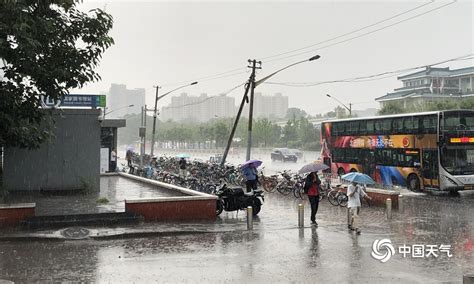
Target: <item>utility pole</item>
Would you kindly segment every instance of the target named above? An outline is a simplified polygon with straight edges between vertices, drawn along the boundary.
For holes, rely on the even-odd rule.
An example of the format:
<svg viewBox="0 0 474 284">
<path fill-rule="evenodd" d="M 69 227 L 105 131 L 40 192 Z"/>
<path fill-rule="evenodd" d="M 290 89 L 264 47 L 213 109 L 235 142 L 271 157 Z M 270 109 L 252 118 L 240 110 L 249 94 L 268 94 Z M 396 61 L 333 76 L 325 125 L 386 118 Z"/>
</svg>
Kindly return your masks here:
<svg viewBox="0 0 474 284">
<path fill-rule="evenodd" d="M 312 61 L 319 59 L 321 56 L 317 55 L 305 60 L 300 61 L 289 65 L 276 71 L 269 75 L 255 82 L 255 69 L 261 69 L 261 61 L 252 60 L 248 60 L 249 63 L 252 63 L 252 66 L 247 67 L 252 68 L 252 72 L 248 82 L 247 83 L 245 93 L 243 98 L 233 127 L 222 159 L 221 165 L 224 165 L 228 152 L 230 148 L 237 125 L 245 102 L 249 102 L 248 96 L 248 92 L 251 87 L 251 94 L 249 112 L 248 140 L 247 153 L 246 157 L 248 161 L 251 155 L 252 133 L 253 106 L 254 96 L 254 91 L 255 87 L 262 83 L 276 74 L 282 71 L 291 67 L 305 62 Z M 259 67 L 255 66 L 259 63 Z"/>
<path fill-rule="evenodd" d="M 144 123 L 144 115 L 145 111 L 143 105 L 141 108 L 141 125 L 139 130 L 139 134 L 141 143 L 140 148 L 140 167 L 144 166 L 143 165 L 144 147 L 144 130 L 146 130 L 147 129 L 143 127 Z"/>
<path fill-rule="evenodd" d="M 155 135 L 156 124 L 157 112 L 158 91 L 159 87 L 160 88 L 159 86 L 155 86 L 156 90 L 155 100 L 153 118 L 153 130 L 152 135 L 151 150 L 150 155 L 153 156 L 154 154 Z"/>
<path fill-rule="evenodd" d="M 245 92 L 243 97 L 235 120 L 226 147 L 221 161 L 221 165 L 224 165 L 234 136 L 236 128 L 237 128 L 240 117 L 245 103 L 248 102 L 248 97 L 247 95 L 250 88 L 250 84 L 249 81 L 246 85 L 246 87 Z"/>
<path fill-rule="evenodd" d="M 257 62 L 256 60 L 248 60 L 249 63 L 252 63 L 252 66 L 247 67 L 252 68 L 252 72 L 247 83 L 245 88 L 245 92 L 243 97 L 232 129 L 221 161 L 221 165 L 224 165 L 231 145 L 241 114 L 245 103 L 249 103 L 248 93 L 251 87 L 252 89 L 252 94 L 255 87 L 255 71 L 257 68 L 256 66 Z M 251 107 L 253 107 L 253 95 L 251 95 Z M 247 149 L 247 153 L 249 153 L 249 149 Z M 251 130 L 251 123 L 249 126 Z M 261 64 L 260 60 L 258 63 Z M 261 67 L 257 67 L 260 69 L 261 69 Z M 250 114 L 252 113 L 251 111 Z"/>
<path fill-rule="evenodd" d="M 255 70 L 257 69 L 261 69 L 261 65 L 261 61 L 256 62 L 255 58 L 254 60 L 248 60 L 249 63 L 252 63 L 252 67 L 248 66 L 250 68 L 252 68 L 252 72 L 249 83 L 252 85 L 250 86 L 251 90 L 250 98 L 249 113 L 248 134 L 246 160 L 250 160 L 251 153 L 252 139 L 252 131 L 253 109 L 254 98 L 255 82 Z M 256 67 L 257 62 L 260 65 L 259 67 Z"/>
</svg>

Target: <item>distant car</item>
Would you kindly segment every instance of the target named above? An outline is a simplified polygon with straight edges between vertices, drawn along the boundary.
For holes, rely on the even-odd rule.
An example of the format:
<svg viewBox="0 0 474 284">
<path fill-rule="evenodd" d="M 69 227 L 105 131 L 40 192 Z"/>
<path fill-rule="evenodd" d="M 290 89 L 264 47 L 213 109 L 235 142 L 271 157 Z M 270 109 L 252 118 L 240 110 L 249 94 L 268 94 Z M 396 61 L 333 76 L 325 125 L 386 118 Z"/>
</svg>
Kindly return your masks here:
<svg viewBox="0 0 474 284">
<path fill-rule="evenodd" d="M 303 157 L 303 152 L 301 150 L 295 149 L 289 149 L 289 151 L 295 154 L 298 158 L 298 159 L 302 159 Z"/>
<path fill-rule="evenodd" d="M 288 149 L 286 148 L 276 148 L 272 150 L 271 157 L 272 161 L 279 160 L 284 162 L 288 161 L 297 162 L 298 158 L 297 156 Z"/>
<path fill-rule="evenodd" d="M 217 154 L 215 155 L 210 157 L 209 160 L 210 163 L 221 163 L 223 156 L 222 154 Z"/>
</svg>

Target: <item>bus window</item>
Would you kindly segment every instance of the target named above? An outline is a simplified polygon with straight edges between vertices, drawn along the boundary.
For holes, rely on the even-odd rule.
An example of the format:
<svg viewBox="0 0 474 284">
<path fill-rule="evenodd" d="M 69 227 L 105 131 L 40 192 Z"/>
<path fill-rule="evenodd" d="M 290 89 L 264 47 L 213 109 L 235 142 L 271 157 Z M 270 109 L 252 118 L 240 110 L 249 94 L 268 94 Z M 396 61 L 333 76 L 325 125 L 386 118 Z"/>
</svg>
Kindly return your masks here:
<svg viewBox="0 0 474 284">
<path fill-rule="evenodd" d="M 375 128 L 375 134 L 381 134 L 383 133 L 382 120 L 376 120 L 374 124 Z"/>
<path fill-rule="evenodd" d="M 394 118 L 392 124 L 392 132 L 395 134 L 399 134 L 403 133 L 403 118 Z"/>
<path fill-rule="evenodd" d="M 368 135 L 373 135 L 375 130 L 374 125 L 374 121 L 372 120 L 368 120 L 366 124 L 366 130 Z"/>
<path fill-rule="evenodd" d="M 342 122 L 338 122 L 340 123 L 335 123 L 335 134 L 333 135 L 338 136 L 343 135 L 345 134 L 344 123 Z"/>
<path fill-rule="evenodd" d="M 386 119 L 382 120 L 382 130 L 383 134 L 391 134 L 391 119 Z"/>
<path fill-rule="evenodd" d="M 359 123 L 359 130 L 358 134 L 361 135 L 367 135 L 367 121 L 365 120 L 361 120 Z"/>
<path fill-rule="evenodd" d="M 414 117 L 413 120 L 413 132 L 411 132 L 415 134 L 419 133 L 419 119 Z"/>
<path fill-rule="evenodd" d="M 403 129 L 405 133 L 410 134 L 408 133 L 413 133 L 413 117 L 405 117 L 403 123 Z"/>
<path fill-rule="evenodd" d="M 354 121 L 350 122 L 350 129 L 349 134 L 352 135 L 357 135 L 359 130 L 359 121 L 355 120 L 357 121 Z"/>
</svg>

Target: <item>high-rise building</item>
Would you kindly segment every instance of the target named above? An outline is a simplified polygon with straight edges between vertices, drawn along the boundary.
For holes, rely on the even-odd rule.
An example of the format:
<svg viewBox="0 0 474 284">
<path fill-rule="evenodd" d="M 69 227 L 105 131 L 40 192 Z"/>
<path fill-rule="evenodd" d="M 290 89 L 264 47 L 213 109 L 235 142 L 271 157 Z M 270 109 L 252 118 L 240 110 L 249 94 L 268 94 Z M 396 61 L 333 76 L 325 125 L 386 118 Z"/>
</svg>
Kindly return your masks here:
<svg viewBox="0 0 474 284">
<path fill-rule="evenodd" d="M 183 93 L 179 96 L 175 96 L 171 98 L 171 103 L 167 106 L 162 108 L 160 119 L 166 121 L 166 120 L 181 121 L 189 121 L 204 122 L 217 117 L 233 117 L 235 114 L 235 99 L 224 95 L 214 96 L 209 97 L 208 95 L 204 93 L 199 96 L 188 96 L 187 93 Z"/>
<path fill-rule="evenodd" d="M 107 106 L 106 113 L 111 112 L 107 116 L 107 118 L 117 118 L 122 117 L 128 114 L 136 114 L 141 113 L 141 107 L 145 105 L 145 89 L 141 88 L 133 89 L 127 89 L 126 85 L 122 84 L 112 84 L 107 95 Z M 133 105 L 132 108 L 128 106 Z"/>
<path fill-rule="evenodd" d="M 273 96 L 266 96 L 259 93 L 254 93 L 254 99 L 253 114 L 254 118 L 261 118 L 278 119 L 283 118 L 286 116 L 288 108 L 288 97 L 284 96 L 280 93 L 277 93 Z M 248 117 L 249 113 L 249 104 L 246 104 L 241 116 Z"/>
<path fill-rule="evenodd" d="M 217 96 L 210 97 L 206 94 L 202 94 L 198 97 L 188 96 L 185 92 L 179 96 L 172 97 L 170 105 L 162 108 L 161 117 L 162 120 L 184 121 L 189 120 L 203 122 L 214 118 L 229 117 L 236 117 L 238 106 L 235 106 L 235 99 L 222 94 Z M 264 96 L 260 93 L 255 93 L 254 100 L 254 118 L 272 118 L 276 119 L 285 117 L 288 109 L 288 97 L 284 96 L 279 92 L 273 96 Z M 248 117 L 248 104 L 246 104 L 242 113 L 242 117 Z"/>
</svg>

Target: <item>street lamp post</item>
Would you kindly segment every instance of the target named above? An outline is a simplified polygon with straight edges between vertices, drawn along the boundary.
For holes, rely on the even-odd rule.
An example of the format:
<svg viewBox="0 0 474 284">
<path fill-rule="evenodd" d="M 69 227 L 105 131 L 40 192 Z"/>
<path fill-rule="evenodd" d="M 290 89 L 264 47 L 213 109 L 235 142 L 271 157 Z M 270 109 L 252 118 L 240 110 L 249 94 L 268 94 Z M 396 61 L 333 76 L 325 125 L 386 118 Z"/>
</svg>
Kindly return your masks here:
<svg viewBox="0 0 474 284">
<path fill-rule="evenodd" d="M 156 132 L 156 128 L 157 108 L 157 104 L 158 100 L 159 100 L 171 93 L 177 90 L 188 86 L 195 85 L 199 82 L 192 82 L 191 84 L 187 84 L 176 88 L 160 96 L 158 96 L 158 89 L 160 88 L 159 86 L 155 86 L 156 90 L 155 99 L 154 111 L 153 116 L 153 121 L 152 138 L 151 151 L 150 153 L 152 157 L 154 153 L 155 134 Z"/>
<path fill-rule="evenodd" d="M 112 112 L 120 110 L 126 108 L 133 107 L 134 105 L 135 104 L 131 104 L 126 106 L 125 106 L 117 108 L 117 109 L 112 110 L 108 112 L 105 111 L 108 108 L 104 108 L 104 112 L 103 118 L 105 119 L 105 116 L 108 114 L 112 113 Z"/>
<path fill-rule="evenodd" d="M 254 59 L 253 61 L 249 60 L 249 63 L 253 63 L 252 69 L 253 69 L 252 73 L 246 85 L 245 93 L 243 98 L 230 136 L 225 150 L 222 159 L 221 164 L 224 165 L 226 160 L 238 122 L 243 106 L 246 101 L 250 103 L 249 109 L 249 118 L 248 135 L 247 152 L 246 159 L 249 160 L 251 155 L 252 132 L 252 128 L 253 112 L 254 89 L 259 85 L 276 74 L 286 69 L 301 63 L 312 61 L 319 59 L 320 58 L 319 54 L 308 59 L 297 62 L 289 65 L 276 71 L 265 77 L 255 82 L 255 76 L 256 62 Z M 250 97 L 250 102 L 248 96 L 249 89 L 251 94 Z"/>
<path fill-rule="evenodd" d="M 326 94 L 326 96 L 335 100 L 343 106 L 349 111 L 349 117 L 352 117 L 351 111 L 352 107 L 352 103 L 349 103 L 349 107 L 346 106 L 346 105 L 336 98 L 328 94 Z"/>
</svg>

